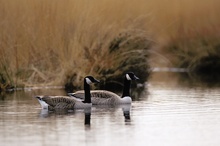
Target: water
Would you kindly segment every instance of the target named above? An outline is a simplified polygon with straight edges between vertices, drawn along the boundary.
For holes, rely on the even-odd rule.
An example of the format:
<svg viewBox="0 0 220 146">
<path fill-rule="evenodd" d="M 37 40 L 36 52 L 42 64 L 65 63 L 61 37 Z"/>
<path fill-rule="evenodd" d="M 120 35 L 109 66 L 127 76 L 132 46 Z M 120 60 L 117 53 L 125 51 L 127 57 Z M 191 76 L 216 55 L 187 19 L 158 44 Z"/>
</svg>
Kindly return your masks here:
<svg viewBox="0 0 220 146">
<path fill-rule="evenodd" d="M 188 145 L 193 146 L 215 146 L 219 145 L 220 141 L 219 137 L 220 133 L 220 92 L 219 87 L 210 88 L 199 85 L 182 85 L 179 83 L 171 84 L 164 81 L 153 81 L 148 84 L 146 94 L 141 95 L 138 100 L 133 102 L 131 106 L 120 107 L 104 107 L 100 106 L 92 107 L 90 116 L 85 110 L 78 110 L 70 113 L 54 112 L 49 113 L 41 110 L 38 101 L 32 97 L 38 94 L 66 94 L 60 89 L 44 89 L 32 90 L 23 92 L 21 91 L 8 95 L 0 101 L 0 146 L 15 146 L 19 145 L 26 146 L 46 146 L 51 145 L 56 146 L 65 145 L 78 145 L 83 146 L 88 145 L 113 146 L 111 145 L 144 146 L 150 145 L 153 146 L 184 146 Z M 123 115 L 130 110 L 130 118 Z"/>
</svg>

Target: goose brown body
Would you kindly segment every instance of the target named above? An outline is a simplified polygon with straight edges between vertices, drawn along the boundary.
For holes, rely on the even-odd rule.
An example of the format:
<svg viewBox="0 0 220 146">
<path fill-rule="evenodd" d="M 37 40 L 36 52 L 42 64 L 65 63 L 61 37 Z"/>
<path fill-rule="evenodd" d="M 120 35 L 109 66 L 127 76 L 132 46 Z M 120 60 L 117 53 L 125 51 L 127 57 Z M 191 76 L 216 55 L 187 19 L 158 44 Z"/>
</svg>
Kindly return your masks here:
<svg viewBox="0 0 220 146">
<path fill-rule="evenodd" d="M 59 109 L 65 109 L 70 110 L 76 108 L 75 106 L 78 101 L 79 103 L 79 101 L 73 98 L 69 98 L 68 96 L 36 96 L 37 99 L 38 97 L 39 102 L 44 102 L 46 103 L 44 107 L 42 108 L 47 108 L 46 105 L 46 104 L 48 105 L 48 109 L 50 110 Z"/>
<path fill-rule="evenodd" d="M 94 90 L 90 91 L 91 95 L 91 101 L 93 105 L 108 105 L 125 104 L 129 104 L 133 101 L 132 100 L 130 96 L 130 87 L 131 83 L 132 82 L 130 81 L 140 79 L 133 74 L 135 73 L 130 72 L 128 73 L 126 73 L 124 79 L 124 86 L 122 94 L 122 96 L 120 96 L 110 91 L 104 90 Z M 74 93 L 69 93 L 69 96 L 76 97 L 74 98 L 84 99 L 84 91 L 78 91 Z"/>
<path fill-rule="evenodd" d="M 101 105 L 118 104 L 120 102 L 121 98 L 120 96 L 112 92 L 104 90 L 92 90 L 91 92 L 90 90 L 91 96 L 91 101 L 93 105 Z M 78 91 L 74 93 L 70 93 L 69 95 L 75 97 L 79 99 L 84 99 L 84 92 L 85 91 L 82 90 Z"/>
<path fill-rule="evenodd" d="M 83 101 L 76 98 L 74 98 L 67 96 L 47 96 L 49 95 L 41 96 L 35 96 L 35 98 L 37 98 L 43 109 L 47 109 L 51 110 L 58 109 L 72 110 L 78 108 L 88 108 L 92 106 L 91 99 L 90 89 L 90 85 L 88 84 L 94 83 L 98 83 L 100 82 L 91 76 L 88 76 L 84 78 L 84 99 Z"/>
</svg>

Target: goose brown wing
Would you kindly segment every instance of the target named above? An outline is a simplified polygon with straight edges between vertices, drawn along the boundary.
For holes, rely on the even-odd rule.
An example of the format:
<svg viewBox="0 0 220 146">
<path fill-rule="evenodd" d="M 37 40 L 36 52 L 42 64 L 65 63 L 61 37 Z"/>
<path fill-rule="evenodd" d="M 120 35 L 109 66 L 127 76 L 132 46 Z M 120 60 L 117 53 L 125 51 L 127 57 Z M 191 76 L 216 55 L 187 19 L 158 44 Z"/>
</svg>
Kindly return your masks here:
<svg viewBox="0 0 220 146">
<path fill-rule="evenodd" d="M 116 104 L 119 99 L 120 101 L 120 97 L 116 94 L 112 92 L 104 90 L 95 90 L 91 92 L 92 99 L 92 103 L 95 105 L 112 105 Z"/>
<path fill-rule="evenodd" d="M 101 98 L 106 98 L 104 99 L 113 98 L 120 98 L 118 95 L 112 92 L 104 90 L 93 90 L 92 92 L 91 90 L 91 95 L 92 97 Z"/>
<path fill-rule="evenodd" d="M 66 109 L 70 109 L 74 108 L 74 106 L 76 102 L 74 99 L 67 96 L 45 96 L 41 98 L 43 99 L 42 100 L 44 101 L 50 106 L 54 108 Z"/>
<path fill-rule="evenodd" d="M 112 92 L 104 90 L 92 90 L 90 91 L 91 97 L 92 98 L 106 98 L 104 99 L 113 98 L 119 98 L 121 97 L 116 94 Z M 84 95 L 84 91 L 80 90 L 81 91 L 78 91 L 72 94 L 71 95 L 77 98 L 84 99 L 85 93 Z"/>
</svg>

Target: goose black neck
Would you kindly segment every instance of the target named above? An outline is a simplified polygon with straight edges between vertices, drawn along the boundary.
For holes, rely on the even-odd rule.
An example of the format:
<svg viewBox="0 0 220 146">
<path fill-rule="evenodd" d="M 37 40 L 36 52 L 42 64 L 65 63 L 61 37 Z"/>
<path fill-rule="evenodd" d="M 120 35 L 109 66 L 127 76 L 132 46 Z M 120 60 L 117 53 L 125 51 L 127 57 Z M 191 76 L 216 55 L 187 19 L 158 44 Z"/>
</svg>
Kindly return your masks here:
<svg viewBox="0 0 220 146">
<path fill-rule="evenodd" d="M 91 98 L 90 89 L 90 85 L 88 84 L 87 83 L 85 79 L 84 80 L 84 88 L 85 96 L 85 100 L 82 102 L 87 103 L 91 103 Z"/>
<path fill-rule="evenodd" d="M 85 117 L 84 124 L 86 125 L 90 125 L 91 113 L 85 113 Z"/>
<path fill-rule="evenodd" d="M 123 92 L 122 97 L 129 96 L 130 96 L 130 89 L 131 81 L 126 79 L 126 78 L 125 76 L 124 83 Z"/>
<path fill-rule="evenodd" d="M 125 111 L 123 112 L 125 119 L 126 120 L 130 120 L 130 111 Z"/>
</svg>

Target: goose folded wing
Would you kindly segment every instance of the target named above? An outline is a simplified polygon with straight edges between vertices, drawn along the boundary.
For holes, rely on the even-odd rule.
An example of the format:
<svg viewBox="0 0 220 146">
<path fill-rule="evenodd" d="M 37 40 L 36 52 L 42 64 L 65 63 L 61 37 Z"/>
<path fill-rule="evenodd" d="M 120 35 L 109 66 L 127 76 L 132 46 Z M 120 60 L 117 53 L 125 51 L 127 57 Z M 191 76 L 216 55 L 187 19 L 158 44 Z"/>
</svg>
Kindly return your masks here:
<svg viewBox="0 0 220 146">
<path fill-rule="evenodd" d="M 46 96 L 41 99 L 44 101 L 49 105 L 54 108 L 61 108 L 70 109 L 74 107 L 76 101 L 73 99 L 67 96 Z"/>
<path fill-rule="evenodd" d="M 91 92 L 91 97 L 102 98 L 108 99 L 109 98 L 113 98 L 118 97 L 116 98 L 120 97 L 116 94 L 112 92 L 104 90 L 94 90 L 92 91 Z"/>
<path fill-rule="evenodd" d="M 92 98 L 110 98 L 119 97 L 118 95 L 112 92 L 104 90 L 92 90 L 90 91 L 91 97 Z M 81 91 L 78 91 L 74 93 L 69 93 L 70 96 L 73 97 L 80 99 L 81 99 L 83 100 L 85 96 L 85 95 L 83 90 L 79 90 Z"/>
</svg>

